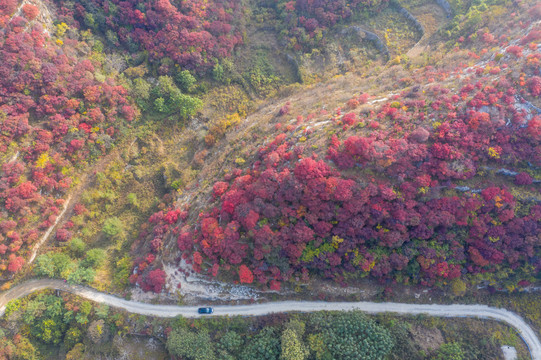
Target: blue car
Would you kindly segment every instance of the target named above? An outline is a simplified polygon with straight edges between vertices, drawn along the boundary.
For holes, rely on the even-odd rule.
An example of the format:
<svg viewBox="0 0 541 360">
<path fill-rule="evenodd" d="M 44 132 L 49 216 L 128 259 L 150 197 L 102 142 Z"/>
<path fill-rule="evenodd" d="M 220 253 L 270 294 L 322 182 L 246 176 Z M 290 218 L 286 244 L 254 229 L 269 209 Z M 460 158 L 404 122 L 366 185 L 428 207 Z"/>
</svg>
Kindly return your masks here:
<svg viewBox="0 0 541 360">
<path fill-rule="evenodd" d="M 202 308 L 198 308 L 198 313 L 201 314 L 212 314 L 213 312 L 213 308 L 211 307 L 200 307 Z"/>
</svg>

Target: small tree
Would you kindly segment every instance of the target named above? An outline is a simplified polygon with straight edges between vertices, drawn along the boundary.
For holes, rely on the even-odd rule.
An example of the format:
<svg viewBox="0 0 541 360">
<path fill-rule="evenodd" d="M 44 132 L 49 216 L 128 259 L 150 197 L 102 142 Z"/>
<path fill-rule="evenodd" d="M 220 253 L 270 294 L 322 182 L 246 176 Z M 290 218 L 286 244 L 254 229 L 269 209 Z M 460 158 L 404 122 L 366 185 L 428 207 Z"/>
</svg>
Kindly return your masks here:
<svg viewBox="0 0 541 360">
<path fill-rule="evenodd" d="M 116 266 L 115 271 L 113 277 L 113 282 L 115 286 L 122 288 L 128 286 L 129 282 L 129 277 L 131 273 L 133 267 L 131 257 L 125 256 L 116 262 Z"/>
<path fill-rule="evenodd" d="M 100 266 L 103 262 L 105 258 L 106 254 L 104 250 L 102 249 L 90 249 L 86 254 L 86 256 L 82 263 L 83 266 L 88 267 L 95 269 Z"/>
<path fill-rule="evenodd" d="M 466 284 L 460 278 L 456 278 L 451 281 L 451 289 L 453 293 L 454 296 L 462 296 L 465 294 L 466 290 Z"/>
<path fill-rule="evenodd" d="M 225 75 L 224 69 L 222 65 L 218 64 L 216 64 L 213 69 L 212 71 L 212 75 L 215 81 L 221 82 L 224 81 Z"/>
<path fill-rule="evenodd" d="M 166 275 L 166 273 L 161 269 L 157 269 L 150 271 L 148 275 L 145 280 L 145 285 L 147 285 L 142 288 L 147 292 L 146 288 L 153 291 L 156 293 L 162 292 L 161 291 L 165 283 Z"/>
<path fill-rule="evenodd" d="M 69 248 L 72 253 L 77 256 L 81 256 L 83 255 L 85 250 L 86 250 L 86 245 L 84 241 L 82 239 L 78 238 L 73 238 L 69 244 Z"/>
<path fill-rule="evenodd" d="M 129 193 L 127 196 L 128 203 L 133 207 L 136 208 L 140 207 L 139 206 L 139 202 L 135 193 Z"/>
</svg>

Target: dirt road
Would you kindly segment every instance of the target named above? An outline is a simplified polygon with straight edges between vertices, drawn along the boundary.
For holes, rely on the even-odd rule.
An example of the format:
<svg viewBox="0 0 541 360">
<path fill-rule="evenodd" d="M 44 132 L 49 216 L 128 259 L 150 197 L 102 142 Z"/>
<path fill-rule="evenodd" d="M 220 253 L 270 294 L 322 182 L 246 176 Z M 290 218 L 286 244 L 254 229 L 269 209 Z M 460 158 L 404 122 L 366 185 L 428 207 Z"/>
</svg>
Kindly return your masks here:
<svg viewBox="0 0 541 360">
<path fill-rule="evenodd" d="M 461 317 L 489 319 L 504 322 L 516 329 L 529 348 L 533 360 L 541 360 L 541 344 L 535 331 L 518 315 L 505 309 L 495 308 L 484 305 L 462 305 L 458 304 L 450 305 L 428 304 L 384 303 L 364 302 L 325 302 L 303 301 L 285 301 L 260 304 L 229 306 L 223 305 L 214 307 L 214 314 L 209 316 L 254 316 L 282 312 L 309 312 L 325 310 L 337 310 L 341 311 L 358 310 L 372 314 L 388 312 L 403 315 L 414 315 L 423 314 L 441 317 Z M 4 314 L 8 302 L 42 289 L 55 289 L 68 292 L 99 303 L 123 309 L 129 312 L 158 317 L 173 317 L 180 315 L 191 318 L 199 317 L 196 306 L 157 305 L 131 301 L 105 294 L 83 286 L 72 286 L 60 280 L 47 279 L 30 280 L 14 287 L 0 295 L 0 317 Z"/>
</svg>

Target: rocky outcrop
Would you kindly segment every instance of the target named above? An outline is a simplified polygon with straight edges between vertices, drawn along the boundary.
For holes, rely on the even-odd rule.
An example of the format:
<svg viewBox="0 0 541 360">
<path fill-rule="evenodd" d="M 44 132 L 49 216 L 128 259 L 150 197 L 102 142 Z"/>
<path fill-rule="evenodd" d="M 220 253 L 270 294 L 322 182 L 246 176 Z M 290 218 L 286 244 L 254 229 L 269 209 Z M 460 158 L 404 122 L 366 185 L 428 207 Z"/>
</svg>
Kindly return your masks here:
<svg viewBox="0 0 541 360">
<path fill-rule="evenodd" d="M 351 34 L 357 34 L 363 39 L 371 41 L 375 46 L 386 58 L 386 60 L 390 60 L 390 53 L 388 48 L 378 35 L 374 33 L 355 25 L 342 30 L 342 35 Z"/>
<path fill-rule="evenodd" d="M 448 18 L 452 17 L 453 13 L 452 7 L 451 6 L 447 0 L 436 0 L 436 3 L 441 7 L 442 7 L 446 14 L 447 18 Z"/>
</svg>

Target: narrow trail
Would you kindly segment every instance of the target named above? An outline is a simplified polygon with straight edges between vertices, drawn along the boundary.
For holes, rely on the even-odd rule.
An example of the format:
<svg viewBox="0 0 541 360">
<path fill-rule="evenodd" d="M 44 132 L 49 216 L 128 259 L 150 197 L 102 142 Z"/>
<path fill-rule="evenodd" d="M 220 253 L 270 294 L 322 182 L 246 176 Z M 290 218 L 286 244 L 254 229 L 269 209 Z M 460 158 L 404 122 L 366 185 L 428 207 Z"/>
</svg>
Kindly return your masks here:
<svg viewBox="0 0 541 360">
<path fill-rule="evenodd" d="M 259 316 L 273 313 L 284 312 L 344 311 L 359 310 L 370 314 L 387 313 L 392 313 L 400 315 L 417 315 L 422 314 L 440 317 L 458 317 L 488 319 L 503 322 L 516 329 L 528 347 L 532 360 L 541 360 L 541 343 L 535 331 L 518 315 L 505 309 L 491 307 L 484 305 L 466 305 L 456 304 L 450 305 L 428 304 L 412 304 L 387 302 L 383 303 L 367 302 L 329 302 L 307 301 L 283 301 L 261 304 L 228 306 L 227 305 L 214 306 L 214 314 L 205 316 Z M 67 284 L 60 280 L 48 279 L 30 280 L 16 286 L 0 295 L 0 317 L 5 313 L 7 302 L 25 296 L 35 291 L 46 289 L 53 289 L 68 292 L 96 302 L 125 310 L 137 314 L 167 318 L 174 317 L 179 315 L 189 318 L 195 318 L 200 317 L 195 306 L 158 305 L 126 300 L 112 295 L 102 293 L 87 287 Z"/>
<path fill-rule="evenodd" d="M 79 185 L 73 189 L 65 201 L 61 212 L 57 217 L 54 223 L 48 229 L 34 246 L 30 256 L 25 265 L 27 266 L 33 263 L 38 254 L 41 247 L 47 240 L 50 236 L 52 232 L 60 222 L 64 221 L 64 217 L 67 213 L 67 218 L 72 211 L 73 211 L 74 205 L 78 203 L 82 193 L 87 188 L 95 181 L 96 176 L 95 174 L 101 169 L 105 169 L 117 152 L 106 155 L 95 164 L 94 164 L 91 170 L 82 175 Z"/>
<path fill-rule="evenodd" d="M 64 203 L 64 206 L 62 211 L 57 217 L 54 223 L 50 226 L 46 232 L 34 246 L 32 250 L 31 255 L 27 262 L 27 265 L 31 264 L 35 259 L 38 252 L 40 248 L 43 244 L 47 240 L 51 233 L 63 217 L 63 216 L 68 208 L 71 198 L 71 196 L 69 196 Z"/>
</svg>

